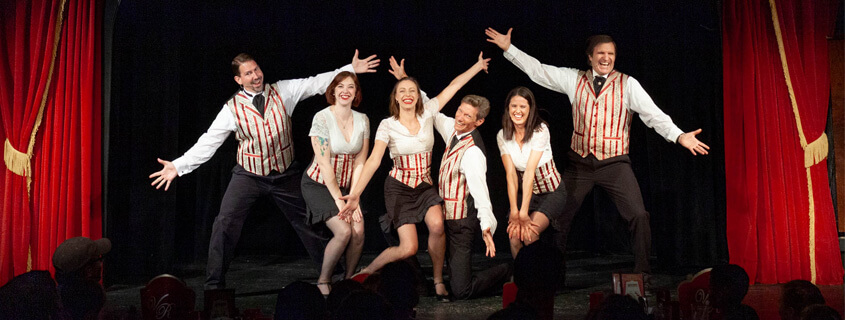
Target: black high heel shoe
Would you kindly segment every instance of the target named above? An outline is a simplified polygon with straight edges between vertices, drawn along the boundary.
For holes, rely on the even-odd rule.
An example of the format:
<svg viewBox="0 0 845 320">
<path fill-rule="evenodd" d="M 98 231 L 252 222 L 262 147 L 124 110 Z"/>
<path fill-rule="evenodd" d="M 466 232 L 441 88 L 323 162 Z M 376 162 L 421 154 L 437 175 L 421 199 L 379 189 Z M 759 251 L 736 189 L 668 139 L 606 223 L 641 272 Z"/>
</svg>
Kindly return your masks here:
<svg viewBox="0 0 845 320">
<path fill-rule="evenodd" d="M 436 289 L 437 285 L 443 285 L 445 288 L 445 284 L 442 282 L 436 282 L 434 283 L 435 289 L 435 296 L 436 300 L 442 303 L 448 303 L 453 301 L 450 298 L 448 293 L 445 295 L 438 294 L 436 293 Z"/>
</svg>

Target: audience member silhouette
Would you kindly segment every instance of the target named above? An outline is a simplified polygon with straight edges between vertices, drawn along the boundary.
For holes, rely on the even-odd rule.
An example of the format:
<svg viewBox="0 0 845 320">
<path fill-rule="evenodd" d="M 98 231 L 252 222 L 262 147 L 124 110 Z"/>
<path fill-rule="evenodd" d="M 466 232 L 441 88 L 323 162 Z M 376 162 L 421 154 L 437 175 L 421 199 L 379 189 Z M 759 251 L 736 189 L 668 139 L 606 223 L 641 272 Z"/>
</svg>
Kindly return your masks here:
<svg viewBox="0 0 845 320">
<path fill-rule="evenodd" d="M 805 307 L 816 304 L 825 304 L 825 300 L 818 287 L 806 280 L 792 280 L 783 285 L 782 290 L 781 305 L 779 311 L 782 320 L 798 320 Z"/>
<path fill-rule="evenodd" d="M 327 309 L 332 315 L 336 314 L 342 302 L 355 291 L 365 290 L 363 284 L 351 279 L 347 279 L 334 283 L 332 286 L 332 290 L 326 299 Z"/>
<path fill-rule="evenodd" d="M 16 276 L 0 288 L 0 320 L 22 319 L 26 320 L 45 319 L 57 319 L 60 313 L 60 302 L 55 282 L 48 271 L 32 271 Z"/>
<path fill-rule="evenodd" d="M 628 295 L 612 294 L 605 298 L 596 312 L 588 317 L 589 320 L 643 320 L 648 319 L 648 317 L 640 304 L 632 297 Z"/>
<path fill-rule="evenodd" d="M 732 264 L 726 264 L 713 267 L 710 276 L 710 295 L 711 303 L 716 313 L 721 315 L 722 319 L 759 319 L 755 309 L 741 303 L 748 291 L 750 281 L 748 275 L 742 267 Z"/>
<path fill-rule="evenodd" d="M 563 257 L 559 250 L 544 242 L 535 242 L 522 248 L 517 255 L 514 261 L 513 278 L 518 289 L 516 298 L 514 303 L 518 306 L 524 305 L 534 309 L 537 313 L 540 319 L 553 319 L 554 296 L 556 287 L 560 280 Z"/>
<path fill-rule="evenodd" d="M 112 249 L 110 239 L 104 238 L 94 241 L 86 237 L 75 237 L 66 240 L 59 245 L 52 256 L 52 262 L 55 269 L 55 278 L 64 313 L 71 319 L 77 320 L 82 319 L 97 319 L 99 313 L 105 303 L 106 298 L 104 289 L 100 283 L 102 279 L 102 257 Z"/>
<path fill-rule="evenodd" d="M 400 260 L 386 265 L 382 268 L 377 293 L 384 297 L 393 309 L 394 318 L 401 319 L 413 318 L 415 312 L 414 309 L 419 302 L 419 294 L 417 289 L 420 284 L 417 280 L 414 268 L 408 261 Z"/>
<path fill-rule="evenodd" d="M 367 290 L 355 291 L 348 296 L 341 304 L 337 311 L 337 313 L 333 315 L 333 319 L 338 320 L 376 320 L 399 319 L 414 319 L 412 318 L 400 318 L 394 317 L 392 309 L 387 301 L 380 295 Z"/>
<path fill-rule="evenodd" d="M 498 311 L 490 315 L 486 320 L 536 320 L 540 319 L 535 310 L 531 307 L 524 304 L 513 303 L 506 308 Z"/>
<path fill-rule="evenodd" d="M 829 306 L 822 304 L 813 304 L 815 305 L 810 305 L 804 308 L 800 315 L 800 320 L 842 320 L 841 315 L 833 308 Z"/>
<path fill-rule="evenodd" d="M 325 299 L 319 289 L 315 285 L 300 281 L 295 281 L 288 285 L 278 294 L 276 304 L 274 319 L 278 320 L 287 319 L 318 320 L 324 320 L 327 316 L 327 312 Z"/>
</svg>

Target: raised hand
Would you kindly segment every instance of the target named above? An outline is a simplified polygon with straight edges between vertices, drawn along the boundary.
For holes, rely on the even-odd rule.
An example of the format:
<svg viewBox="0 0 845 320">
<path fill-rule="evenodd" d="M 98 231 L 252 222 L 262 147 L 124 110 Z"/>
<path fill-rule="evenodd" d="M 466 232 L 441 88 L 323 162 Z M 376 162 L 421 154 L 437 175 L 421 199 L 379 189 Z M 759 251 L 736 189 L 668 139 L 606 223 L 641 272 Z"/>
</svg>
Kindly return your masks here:
<svg viewBox="0 0 845 320">
<path fill-rule="evenodd" d="M 495 257 L 496 250 L 495 248 L 495 244 L 493 240 L 492 232 L 491 232 L 489 227 L 482 232 L 482 237 L 485 243 L 486 247 L 486 256 L 491 257 Z"/>
<path fill-rule="evenodd" d="M 405 59 L 401 59 L 399 63 L 397 63 L 395 58 L 392 56 L 389 58 L 390 68 L 388 71 L 390 73 L 398 80 L 400 80 L 408 76 L 406 72 L 405 73 L 404 63 Z"/>
<path fill-rule="evenodd" d="M 375 68 L 379 66 L 380 60 L 376 59 L 376 55 L 374 54 L 370 56 L 363 60 L 358 58 L 359 51 L 356 49 L 351 63 L 356 74 L 357 73 L 372 73 L 377 72 Z"/>
<path fill-rule="evenodd" d="M 169 161 L 164 160 L 157 158 L 158 162 L 163 165 L 163 169 L 159 171 L 152 173 L 148 178 L 156 178 L 151 184 L 151 186 L 155 186 L 159 190 L 164 184 L 164 190 L 167 191 L 172 181 L 178 176 L 177 171 L 174 165 Z"/>
<path fill-rule="evenodd" d="M 678 138 L 678 143 L 689 150 L 693 155 L 702 154 L 707 154 L 710 147 L 698 140 L 695 136 L 701 133 L 703 129 L 697 129 L 697 130 L 681 134 Z"/>
<path fill-rule="evenodd" d="M 509 28 L 507 34 L 502 34 L 495 30 L 491 28 L 487 28 L 484 33 L 490 38 L 487 41 L 495 44 L 504 51 L 507 51 L 511 44 L 511 35 L 513 28 Z"/>
<path fill-rule="evenodd" d="M 491 59 L 492 58 L 483 58 L 483 52 L 480 52 L 478 59 L 477 65 L 480 65 L 481 69 L 486 73 L 490 73 L 488 71 L 489 63 Z"/>
</svg>

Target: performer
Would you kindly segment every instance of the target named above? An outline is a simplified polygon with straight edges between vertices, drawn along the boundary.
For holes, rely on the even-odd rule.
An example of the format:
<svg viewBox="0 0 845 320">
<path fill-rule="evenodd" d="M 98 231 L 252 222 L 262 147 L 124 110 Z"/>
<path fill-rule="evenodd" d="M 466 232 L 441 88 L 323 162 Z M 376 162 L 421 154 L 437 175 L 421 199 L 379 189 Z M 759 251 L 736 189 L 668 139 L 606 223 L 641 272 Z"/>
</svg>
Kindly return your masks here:
<svg viewBox="0 0 845 320">
<path fill-rule="evenodd" d="M 490 104 L 487 98 L 475 95 L 467 95 L 462 100 L 453 119 L 440 112 L 435 119 L 435 127 L 447 145 L 440 167 L 438 186 L 440 195 L 444 200 L 445 224 L 449 247 L 450 286 L 454 297 L 458 299 L 467 299 L 479 296 L 501 287 L 510 277 L 510 268 L 508 264 L 501 264 L 473 275 L 471 265 L 472 243 L 479 225 L 486 248 L 486 255 L 493 258 L 496 252 L 493 236 L 497 226 L 497 221 L 492 211 L 486 179 L 486 149 L 480 134 L 476 128 L 482 124 L 490 109 Z"/>
<path fill-rule="evenodd" d="M 560 248 L 565 250 L 565 238 L 574 215 L 588 192 L 597 185 L 607 190 L 623 218 L 628 222 L 631 233 L 635 262 L 634 272 L 650 272 L 648 258 L 651 246 L 651 235 L 648 212 L 644 208 L 641 194 L 628 157 L 629 135 L 632 113 L 636 112 L 647 126 L 653 128 L 668 141 L 680 144 L 694 155 L 708 153 L 709 147 L 695 137 L 702 129 L 684 133 L 655 104 L 639 83 L 632 77 L 614 70 L 616 55 L 616 46 L 611 37 L 606 35 L 591 36 L 588 40 L 587 57 L 592 69 L 585 71 L 569 68 L 561 68 L 543 64 L 511 44 L 512 27 L 505 35 L 489 27 L 485 32 L 490 41 L 505 51 L 504 56 L 538 84 L 549 89 L 566 94 L 572 106 L 572 116 L 574 129 L 568 154 L 569 162 L 563 176 L 568 194 L 563 214 L 556 224 L 563 237 Z"/>
<path fill-rule="evenodd" d="M 561 183 L 561 176 L 556 167 L 551 150 L 549 130 L 546 123 L 539 117 L 533 93 L 526 87 L 518 87 L 511 90 L 506 99 L 506 109 L 502 118 L 503 128 L 497 133 L 497 142 L 506 174 L 508 197 L 510 205 L 508 231 L 512 256 L 515 258 L 521 248 L 538 240 L 540 235 L 561 213 L 566 199 L 566 190 Z"/>
<path fill-rule="evenodd" d="M 327 102 L 331 105 L 315 114 L 309 134 L 314 152 L 314 159 L 302 178 L 301 187 L 308 211 L 308 224 L 325 222 L 334 235 L 327 244 L 317 286 L 324 295 L 329 295 L 332 273 L 342 253 L 346 250 L 346 278 L 350 278 L 354 273 L 360 257 L 364 241 L 364 226 L 360 207 L 355 209 L 352 215 L 338 215 L 339 211 L 346 203 L 339 198 L 357 184 L 369 147 L 369 120 L 365 114 L 351 110 L 360 104 L 362 97 L 359 80 L 354 73 L 345 71 L 338 74 L 329 85 L 326 94 Z"/>
<path fill-rule="evenodd" d="M 271 196 L 298 234 L 312 259 L 321 265 L 326 238 L 321 237 L 305 224 L 305 208 L 299 187 L 300 173 L 289 169 L 294 156 L 290 116 L 299 101 L 323 92 L 334 76 L 341 71 L 353 71 L 357 73 L 374 72 L 379 63 L 375 55 L 359 60 L 357 49 L 350 64 L 337 70 L 302 79 L 284 80 L 271 84 L 265 84 L 262 70 L 250 55 L 243 53 L 236 56 L 232 62 L 233 79 L 242 87 L 223 107 L 210 127 L 182 157 L 172 161 L 158 160 L 164 168 L 150 175 L 154 179 L 151 185 L 168 190 L 171 183 L 176 177 L 189 173 L 213 156 L 218 147 L 226 140 L 230 133 L 235 132 L 238 143 L 237 164 L 233 169 L 232 179 L 222 200 L 220 211 L 214 222 L 210 241 L 205 289 L 225 288 L 225 274 L 232 259 L 247 213 L 260 196 Z"/>
<path fill-rule="evenodd" d="M 368 266 L 359 272 L 368 274 L 377 271 L 387 263 L 408 258 L 416 254 L 418 241 L 415 224 L 424 220 L 429 230 L 428 250 L 432 260 L 435 289 L 438 300 L 448 301 L 448 292 L 443 282 L 442 273 L 445 250 L 444 218 L 441 206 L 442 200 L 431 182 L 431 151 L 434 143 L 433 130 L 434 118 L 441 108 L 453 97 L 456 92 L 481 70 L 487 70 L 489 59 L 484 59 L 482 53 L 475 64 L 456 78 L 436 97 L 423 105 L 416 80 L 412 78 L 404 78 L 396 83 L 390 95 L 390 117 L 382 120 L 377 130 L 373 151 L 366 162 L 360 180 L 347 196 L 340 199 L 348 201 L 341 214 L 348 214 L 357 207 L 360 195 L 366 185 L 381 162 L 385 149 L 389 148 L 394 165 L 385 181 L 384 188 L 386 214 L 382 222 L 383 230 L 396 229 L 400 239 L 400 244 L 386 249 Z"/>
</svg>

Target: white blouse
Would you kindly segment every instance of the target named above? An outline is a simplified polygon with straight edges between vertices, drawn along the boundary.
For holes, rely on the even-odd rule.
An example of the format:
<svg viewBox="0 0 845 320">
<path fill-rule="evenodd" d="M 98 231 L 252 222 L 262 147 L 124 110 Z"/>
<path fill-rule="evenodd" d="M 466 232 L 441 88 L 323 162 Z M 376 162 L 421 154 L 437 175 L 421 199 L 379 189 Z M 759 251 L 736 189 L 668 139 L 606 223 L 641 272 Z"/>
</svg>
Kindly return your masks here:
<svg viewBox="0 0 845 320">
<path fill-rule="evenodd" d="M 505 140 L 503 130 L 500 130 L 497 135 L 497 142 L 499 149 L 501 155 L 509 154 L 515 167 L 519 171 L 525 171 L 531 151 L 534 150 L 543 152 L 537 167 L 542 166 L 553 159 L 551 147 L 549 130 L 546 124 L 541 124 L 540 128 L 532 134 L 531 140 L 524 144 L 521 149 L 516 140 Z"/>
<path fill-rule="evenodd" d="M 346 140 L 330 107 L 326 107 L 314 115 L 309 135 L 328 139 L 331 150 L 331 154 L 356 154 L 361 151 L 364 139 L 368 139 L 370 135 L 368 117 L 363 113 L 352 110 L 353 131 L 349 141 Z"/>
<path fill-rule="evenodd" d="M 382 141 L 387 143 L 391 158 L 431 151 L 433 147 L 434 141 L 433 129 L 435 116 L 439 113 L 439 103 L 437 99 L 433 98 L 424 104 L 425 107 L 422 115 L 417 115 L 417 119 L 420 125 L 420 128 L 416 135 L 412 135 L 408 129 L 392 116 L 382 120 L 376 132 L 375 139 Z"/>
</svg>

